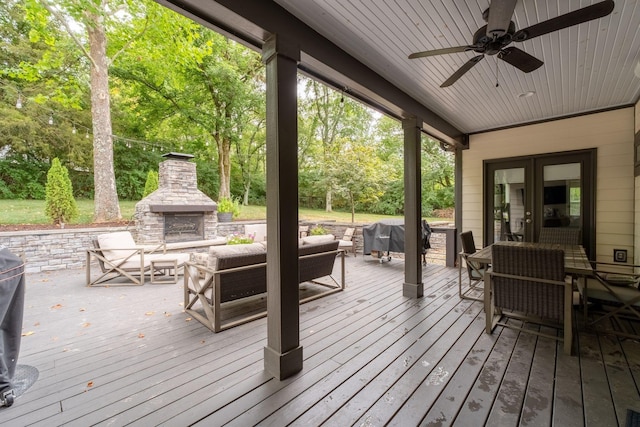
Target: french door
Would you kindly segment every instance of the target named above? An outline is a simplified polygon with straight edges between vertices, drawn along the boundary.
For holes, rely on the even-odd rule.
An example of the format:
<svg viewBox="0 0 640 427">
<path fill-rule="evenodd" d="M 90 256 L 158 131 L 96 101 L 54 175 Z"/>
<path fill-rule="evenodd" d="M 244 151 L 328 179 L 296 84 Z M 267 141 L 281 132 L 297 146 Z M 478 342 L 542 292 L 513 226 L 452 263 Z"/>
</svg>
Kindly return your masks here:
<svg viewBox="0 0 640 427">
<path fill-rule="evenodd" d="M 580 228 L 582 237 L 582 243 L 590 259 L 594 259 L 595 251 L 595 150 L 583 150 L 574 152 L 545 154 L 536 156 L 489 160 L 484 162 L 485 178 L 484 199 L 485 213 L 484 235 L 485 245 L 502 240 L 525 241 L 537 242 L 541 227 L 557 227 Z"/>
</svg>

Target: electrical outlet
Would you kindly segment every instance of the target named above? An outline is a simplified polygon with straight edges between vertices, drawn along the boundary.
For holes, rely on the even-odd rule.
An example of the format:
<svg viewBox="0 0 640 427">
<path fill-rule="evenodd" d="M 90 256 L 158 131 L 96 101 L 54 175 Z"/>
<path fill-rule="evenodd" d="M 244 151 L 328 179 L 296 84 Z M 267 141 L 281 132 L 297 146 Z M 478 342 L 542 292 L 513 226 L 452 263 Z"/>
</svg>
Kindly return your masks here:
<svg viewBox="0 0 640 427">
<path fill-rule="evenodd" d="M 626 263 L 627 261 L 627 250 L 625 249 L 614 249 L 613 252 L 613 258 L 614 262 Z"/>
</svg>

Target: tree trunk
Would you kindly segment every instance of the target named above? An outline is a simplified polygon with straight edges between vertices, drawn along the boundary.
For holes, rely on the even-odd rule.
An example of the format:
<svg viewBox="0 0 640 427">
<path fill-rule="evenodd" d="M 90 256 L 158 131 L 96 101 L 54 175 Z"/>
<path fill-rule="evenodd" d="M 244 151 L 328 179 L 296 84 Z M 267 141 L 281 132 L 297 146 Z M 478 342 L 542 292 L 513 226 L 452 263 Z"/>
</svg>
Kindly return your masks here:
<svg viewBox="0 0 640 427">
<path fill-rule="evenodd" d="M 90 14 L 88 19 L 92 25 L 87 25 L 92 63 L 90 76 L 91 92 L 91 107 L 93 127 L 94 189 L 94 221 L 103 222 L 122 219 L 117 194 L 114 167 L 114 159 L 112 133 L 112 126 L 110 112 L 110 102 L 108 64 L 106 53 L 106 36 L 102 18 L 98 15 Z"/>
<path fill-rule="evenodd" d="M 352 222 L 351 220 L 352 226 L 355 222 L 355 203 L 353 194 L 350 190 L 349 192 L 349 196 L 351 207 L 351 214 Z"/>
<path fill-rule="evenodd" d="M 251 183 L 250 181 L 246 183 L 245 182 L 244 189 L 243 204 L 244 206 L 248 206 L 249 196 L 251 187 Z"/>
<path fill-rule="evenodd" d="M 326 206 L 325 211 L 328 212 L 332 212 L 332 190 L 330 189 L 328 189 L 326 193 Z"/>
<path fill-rule="evenodd" d="M 230 190 L 230 141 L 223 137 L 219 138 L 216 138 L 218 149 L 218 165 L 220 185 L 218 194 L 218 198 L 231 197 Z"/>
</svg>

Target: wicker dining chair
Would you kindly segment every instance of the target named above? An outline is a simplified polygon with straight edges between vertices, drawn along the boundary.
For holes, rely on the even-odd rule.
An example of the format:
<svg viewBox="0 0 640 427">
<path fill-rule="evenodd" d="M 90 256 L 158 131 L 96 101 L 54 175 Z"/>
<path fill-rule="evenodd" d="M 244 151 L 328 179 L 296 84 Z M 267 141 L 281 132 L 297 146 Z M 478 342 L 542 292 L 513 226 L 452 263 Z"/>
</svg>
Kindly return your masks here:
<svg viewBox="0 0 640 427">
<path fill-rule="evenodd" d="M 476 253 L 476 249 L 472 231 L 466 231 L 459 234 L 462 248 L 460 253 L 459 266 L 459 294 L 460 298 L 479 301 L 483 301 L 482 296 L 474 296 L 483 291 L 483 287 L 484 275 L 487 268 L 486 264 L 479 263 L 469 260 L 468 257 Z M 462 265 L 463 259 L 466 266 L 468 280 L 468 284 L 463 292 Z"/>
<path fill-rule="evenodd" d="M 492 266 L 485 275 L 485 288 L 484 297 L 487 333 L 491 333 L 497 324 L 546 337 L 564 341 L 564 352 L 571 355 L 572 343 L 572 283 L 565 280 L 564 259 L 564 251 L 560 249 L 552 249 L 528 246 L 510 246 L 497 243 L 492 246 Z M 564 332 L 563 338 L 515 326 L 511 323 L 499 322 L 503 316 L 513 317 L 522 320 L 546 325 L 550 320 L 555 327 L 561 324 Z"/>
<path fill-rule="evenodd" d="M 580 228 L 556 227 L 541 227 L 538 243 L 545 243 L 567 245 L 581 245 L 581 232 Z"/>
</svg>

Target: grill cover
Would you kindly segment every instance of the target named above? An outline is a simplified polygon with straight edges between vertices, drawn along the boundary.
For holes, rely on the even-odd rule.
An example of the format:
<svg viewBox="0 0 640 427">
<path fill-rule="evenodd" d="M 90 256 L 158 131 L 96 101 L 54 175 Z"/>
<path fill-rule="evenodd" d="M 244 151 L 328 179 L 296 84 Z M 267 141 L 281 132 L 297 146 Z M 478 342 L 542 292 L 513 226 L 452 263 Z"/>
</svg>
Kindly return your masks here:
<svg viewBox="0 0 640 427">
<path fill-rule="evenodd" d="M 20 258 L 10 252 L 7 248 L 0 246 L 0 393 L 12 388 L 12 383 L 16 372 L 17 362 L 20 347 L 23 316 L 25 284 L 24 271 L 24 263 Z"/>
</svg>

